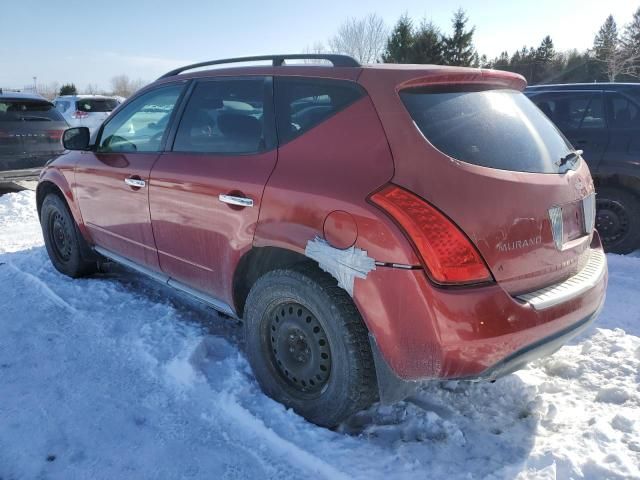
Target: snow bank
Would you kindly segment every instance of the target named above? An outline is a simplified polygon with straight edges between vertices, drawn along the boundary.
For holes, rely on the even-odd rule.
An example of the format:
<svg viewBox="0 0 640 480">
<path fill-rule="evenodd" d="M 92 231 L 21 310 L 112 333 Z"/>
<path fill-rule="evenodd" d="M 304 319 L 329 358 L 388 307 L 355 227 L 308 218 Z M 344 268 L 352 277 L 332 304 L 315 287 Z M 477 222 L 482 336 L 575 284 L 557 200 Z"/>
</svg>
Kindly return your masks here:
<svg viewBox="0 0 640 480">
<path fill-rule="evenodd" d="M 66 279 L 52 268 L 43 249 L 32 191 L 0 195 L 0 479 L 230 478 L 462 478 L 466 479 L 539 478 L 640 478 L 640 300 L 638 296 L 640 257 L 609 256 L 610 284 L 606 306 L 596 327 L 555 354 L 493 384 L 453 382 L 426 384 L 412 400 L 389 407 L 375 406 L 354 416 L 335 432 L 318 428 L 261 394 L 239 348 L 239 325 L 134 274 L 121 271 L 79 280 Z"/>
</svg>

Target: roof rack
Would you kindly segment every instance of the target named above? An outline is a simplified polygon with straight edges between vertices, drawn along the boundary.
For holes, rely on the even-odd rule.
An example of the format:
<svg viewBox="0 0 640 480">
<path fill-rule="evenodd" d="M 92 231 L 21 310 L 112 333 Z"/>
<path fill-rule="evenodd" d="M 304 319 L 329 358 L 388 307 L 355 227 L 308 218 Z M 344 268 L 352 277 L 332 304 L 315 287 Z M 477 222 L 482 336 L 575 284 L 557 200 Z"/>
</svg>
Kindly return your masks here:
<svg viewBox="0 0 640 480">
<path fill-rule="evenodd" d="M 243 57 L 224 59 L 202 62 L 189 65 L 175 69 L 164 74 L 159 79 L 165 78 L 177 75 L 187 70 L 208 66 L 224 64 L 271 60 L 274 67 L 278 67 L 283 66 L 285 60 L 308 60 L 313 59 L 326 60 L 332 63 L 334 67 L 361 67 L 360 63 L 350 56 L 338 54 L 291 54 L 287 55 L 271 55 Z"/>
</svg>

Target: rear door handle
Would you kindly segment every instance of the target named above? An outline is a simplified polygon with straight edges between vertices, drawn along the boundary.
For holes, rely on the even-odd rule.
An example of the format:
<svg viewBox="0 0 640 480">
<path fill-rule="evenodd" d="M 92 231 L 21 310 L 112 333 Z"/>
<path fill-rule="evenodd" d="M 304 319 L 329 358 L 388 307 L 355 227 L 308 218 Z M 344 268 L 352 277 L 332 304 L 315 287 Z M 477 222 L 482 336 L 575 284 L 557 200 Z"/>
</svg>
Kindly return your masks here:
<svg viewBox="0 0 640 480">
<path fill-rule="evenodd" d="M 218 198 L 221 202 L 232 205 L 244 207 L 251 207 L 255 204 L 251 198 L 235 196 L 223 194 L 220 194 Z"/>
<path fill-rule="evenodd" d="M 143 188 L 146 186 L 146 182 L 140 178 L 128 177 L 129 178 L 125 178 L 124 182 L 129 186 L 136 188 Z"/>
</svg>

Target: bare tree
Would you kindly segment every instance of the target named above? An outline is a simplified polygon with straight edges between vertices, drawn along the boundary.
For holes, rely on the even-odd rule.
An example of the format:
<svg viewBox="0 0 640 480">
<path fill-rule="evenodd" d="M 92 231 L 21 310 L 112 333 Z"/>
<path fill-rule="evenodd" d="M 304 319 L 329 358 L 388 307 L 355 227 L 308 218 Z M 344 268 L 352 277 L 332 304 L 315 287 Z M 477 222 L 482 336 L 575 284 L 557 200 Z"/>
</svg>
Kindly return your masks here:
<svg viewBox="0 0 640 480">
<path fill-rule="evenodd" d="M 97 84 L 93 84 L 89 83 L 85 88 L 84 91 L 86 94 L 95 95 L 99 93 L 99 88 Z"/>
<path fill-rule="evenodd" d="M 361 19 L 351 18 L 345 21 L 339 28 L 337 32 L 329 41 L 330 50 L 335 53 L 340 53 L 349 55 L 353 57 L 361 63 L 375 63 L 380 61 L 386 45 L 388 34 L 388 30 L 382 18 L 375 14 L 371 14 Z"/>
<path fill-rule="evenodd" d="M 115 95 L 124 97 L 128 97 L 143 86 L 146 85 L 144 81 L 140 79 L 136 80 L 131 80 L 126 74 L 123 74 L 115 76 L 111 79 L 112 93 Z"/>
<path fill-rule="evenodd" d="M 54 98 L 58 96 L 60 88 L 60 83 L 56 81 L 46 84 L 38 84 L 38 93 L 44 97 L 49 100 L 53 100 Z"/>
</svg>

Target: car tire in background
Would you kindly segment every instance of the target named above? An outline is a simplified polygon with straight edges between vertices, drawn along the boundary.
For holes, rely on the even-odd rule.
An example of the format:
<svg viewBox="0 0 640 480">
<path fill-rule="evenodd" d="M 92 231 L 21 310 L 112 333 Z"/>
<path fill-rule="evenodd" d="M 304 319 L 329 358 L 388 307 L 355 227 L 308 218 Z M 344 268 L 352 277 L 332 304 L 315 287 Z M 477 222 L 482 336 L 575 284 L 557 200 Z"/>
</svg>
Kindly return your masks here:
<svg viewBox="0 0 640 480">
<path fill-rule="evenodd" d="M 356 412 L 366 408 L 376 401 L 378 394 L 374 364 L 366 327 L 352 300 L 331 276 L 311 266 L 303 266 L 295 269 L 271 271 L 260 278 L 251 289 L 246 304 L 244 317 L 247 355 L 255 375 L 264 392 L 314 423 L 326 427 L 334 427 Z"/>
<path fill-rule="evenodd" d="M 596 204 L 596 227 L 601 237 L 605 250 L 612 253 L 625 254 L 640 248 L 640 197 L 636 194 L 621 187 L 604 186 L 597 189 Z"/>
<path fill-rule="evenodd" d="M 57 194 L 49 193 L 42 203 L 40 218 L 42 230 L 46 248 L 49 256 L 55 268 L 60 272 L 68 276 L 75 278 L 97 272 L 97 262 L 89 260 L 91 256 L 91 250 L 79 231 L 75 222 L 66 204 Z"/>
</svg>

